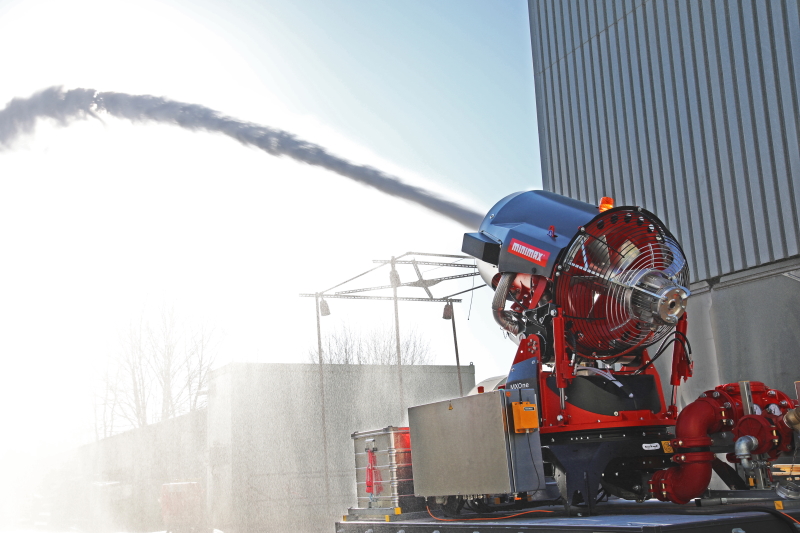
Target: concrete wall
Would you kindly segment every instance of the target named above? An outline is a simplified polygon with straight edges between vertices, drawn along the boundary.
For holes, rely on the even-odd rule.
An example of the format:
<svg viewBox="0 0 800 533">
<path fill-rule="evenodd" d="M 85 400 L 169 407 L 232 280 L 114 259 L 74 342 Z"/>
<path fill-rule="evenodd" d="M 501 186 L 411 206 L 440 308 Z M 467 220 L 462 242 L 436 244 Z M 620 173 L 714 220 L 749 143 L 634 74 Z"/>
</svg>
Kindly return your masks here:
<svg viewBox="0 0 800 533">
<path fill-rule="evenodd" d="M 175 481 L 205 481 L 207 466 L 206 441 L 206 411 L 200 410 L 139 429 L 125 432 L 89 445 L 83 446 L 65 456 L 63 468 L 52 474 L 43 486 L 53 492 L 47 495 L 57 509 L 53 527 L 103 527 L 117 530 L 150 531 L 163 529 L 159 497 L 162 484 Z"/>
<path fill-rule="evenodd" d="M 335 520 L 356 504 L 354 457 L 351 436 L 352 432 L 407 424 L 405 409 L 401 409 L 396 367 L 377 365 L 322 365 L 323 376 L 318 365 L 279 365 L 231 364 L 213 374 L 209 393 L 209 447 L 211 460 L 209 478 L 213 526 L 225 531 L 290 530 L 308 532 L 330 532 Z M 404 366 L 403 371 L 403 395 L 405 407 L 458 396 L 458 383 L 455 366 Z M 462 369 L 465 391 L 474 386 L 474 367 L 468 366 Z"/>
<path fill-rule="evenodd" d="M 680 388 L 680 406 L 690 403 L 702 392 L 720 384 L 742 380 L 761 381 L 795 397 L 794 382 L 800 379 L 800 270 L 792 269 L 800 266 L 800 262 L 794 261 L 725 276 L 710 284 L 706 282 L 693 285 L 687 313 L 689 318 L 688 336 L 692 345 L 695 376 Z M 670 357 L 664 357 L 664 361 L 656 362 L 667 394 Z"/>
<path fill-rule="evenodd" d="M 175 481 L 201 481 L 206 494 L 208 524 L 227 533 L 242 531 L 300 531 L 307 533 L 331 531 L 334 521 L 356 504 L 355 477 L 352 432 L 407 424 L 406 407 L 459 396 L 455 366 L 403 366 L 403 406 L 400 400 L 396 366 L 369 365 L 231 364 L 212 373 L 207 409 L 134 430 L 80 448 L 64 456 L 63 468 L 53 471 L 42 485 L 49 488 L 48 505 L 55 504 L 53 527 L 86 529 L 101 526 L 102 530 L 155 531 L 164 530 L 159 499 L 162 484 Z M 462 368 L 465 391 L 475 386 L 473 365 Z"/>
</svg>

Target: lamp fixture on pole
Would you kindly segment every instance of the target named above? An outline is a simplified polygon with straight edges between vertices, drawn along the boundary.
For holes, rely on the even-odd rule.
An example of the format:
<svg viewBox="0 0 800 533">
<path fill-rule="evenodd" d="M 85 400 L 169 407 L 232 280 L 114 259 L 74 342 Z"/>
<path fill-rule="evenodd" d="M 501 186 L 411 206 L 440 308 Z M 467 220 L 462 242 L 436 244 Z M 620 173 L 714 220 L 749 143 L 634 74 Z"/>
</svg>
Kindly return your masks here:
<svg viewBox="0 0 800 533">
<path fill-rule="evenodd" d="M 463 397 L 463 388 L 458 347 L 454 312 L 454 308 L 451 302 L 448 301 L 444 307 L 442 319 L 449 320 L 453 323 L 452 324 L 455 352 L 460 396 Z"/>
<path fill-rule="evenodd" d="M 329 306 L 324 297 L 321 297 L 319 302 L 320 314 L 322 316 L 328 316 L 331 314 Z"/>
</svg>

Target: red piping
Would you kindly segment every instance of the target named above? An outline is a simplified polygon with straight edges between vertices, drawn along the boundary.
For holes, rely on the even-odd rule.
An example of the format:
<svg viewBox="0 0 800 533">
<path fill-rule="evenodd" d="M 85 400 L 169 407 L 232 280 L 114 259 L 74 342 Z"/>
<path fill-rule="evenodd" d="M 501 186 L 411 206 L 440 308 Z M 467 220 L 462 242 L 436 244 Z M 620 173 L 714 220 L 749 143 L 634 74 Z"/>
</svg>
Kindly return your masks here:
<svg viewBox="0 0 800 533">
<path fill-rule="evenodd" d="M 660 500 L 683 504 L 701 495 L 709 485 L 712 473 L 712 462 L 715 456 L 709 451 L 683 451 L 691 448 L 708 447 L 712 444 L 709 434 L 718 431 L 722 428 L 722 420 L 720 408 L 713 400 L 702 398 L 690 404 L 680 412 L 676 424 L 676 438 L 670 442 L 676 450 L 672 460 L 678 464 L 654 474 L 650 482 L 650 492 Z"/>
</svg>

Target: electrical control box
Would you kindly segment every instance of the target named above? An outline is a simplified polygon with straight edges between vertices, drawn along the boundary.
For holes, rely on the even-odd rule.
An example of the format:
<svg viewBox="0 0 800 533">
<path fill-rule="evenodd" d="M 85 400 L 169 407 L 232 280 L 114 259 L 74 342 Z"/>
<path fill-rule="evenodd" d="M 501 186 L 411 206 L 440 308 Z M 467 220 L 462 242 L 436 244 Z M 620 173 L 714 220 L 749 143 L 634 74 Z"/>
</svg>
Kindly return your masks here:
<svg viewBox="0 0 800 533">
<path fill-rule="evenodd" d="M 493 391 L 409 408 L 409 424 L 414 456 L 412 464 L 415 496 L 420 497 L 479 494 L 507 494 L 545 490 L 545 482 L 539 431 L 518 431 L 512 404 L 518 404 L 524 420 L 521 424 L 529 426 L 538 421 L 536 411 L 525 411 L 525 407 L 536 407 L 536 391 L 531 388 Z"/>
<path fill-rule="evenodd" d="M 528 433 L 534 431 L 539 428 L 539 423 L 538 412 L 536 404 L 525 401 L 520 402 L 511 402 L 512 409 L 513 425 L 515 433 Z"/>
</svg>

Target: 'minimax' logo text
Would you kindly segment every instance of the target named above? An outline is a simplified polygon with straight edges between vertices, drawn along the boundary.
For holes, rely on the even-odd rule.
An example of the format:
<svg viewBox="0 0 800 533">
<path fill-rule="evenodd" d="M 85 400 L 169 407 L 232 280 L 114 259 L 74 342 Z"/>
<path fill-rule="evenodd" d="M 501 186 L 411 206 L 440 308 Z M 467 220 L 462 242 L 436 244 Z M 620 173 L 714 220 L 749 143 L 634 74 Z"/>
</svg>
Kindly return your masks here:
<svg viewBox="0 0 800 533">
<path fill-rule="evenodd" d="M 515 239 L 512 239 L 508 251 L 513 254 L 533 262 L 541 266 L 546 266 L 549 256 L 549 252 L 536 248 Z"/>
</svg>

